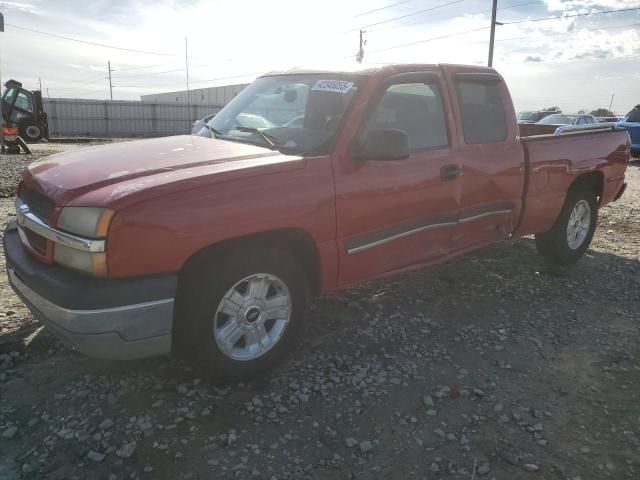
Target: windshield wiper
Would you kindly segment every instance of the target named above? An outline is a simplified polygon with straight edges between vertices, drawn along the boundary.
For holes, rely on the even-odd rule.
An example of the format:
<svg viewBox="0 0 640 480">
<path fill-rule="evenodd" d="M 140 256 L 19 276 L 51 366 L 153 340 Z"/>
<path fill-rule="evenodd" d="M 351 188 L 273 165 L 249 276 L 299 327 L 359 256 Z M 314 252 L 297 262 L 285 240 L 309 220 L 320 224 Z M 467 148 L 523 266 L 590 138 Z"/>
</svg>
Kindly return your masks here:
<svg viewBox="0 0 640 480">
<path fill-rule="evenodd" d="M 264 132 L 258 129 L 253 127 L 241 126 L 237 126 L 235 129 L 242 132 L 253 133 L 258 135 L 262 137 L 266 143 L 268 143 L 271 148 L 276 148 L 280 145 L 280 140 L 276 137 L 270 134 Z"/>
<path fill-rule="evenodd" d="M 208 123 L 205 123 L 205 127 L 209 130 L 210 134 L 210 138 L 214 138 L 217 139 L 217 138 L 222 136 L 222 133 L 217 130 L 209 125 Z"/>
</svg>

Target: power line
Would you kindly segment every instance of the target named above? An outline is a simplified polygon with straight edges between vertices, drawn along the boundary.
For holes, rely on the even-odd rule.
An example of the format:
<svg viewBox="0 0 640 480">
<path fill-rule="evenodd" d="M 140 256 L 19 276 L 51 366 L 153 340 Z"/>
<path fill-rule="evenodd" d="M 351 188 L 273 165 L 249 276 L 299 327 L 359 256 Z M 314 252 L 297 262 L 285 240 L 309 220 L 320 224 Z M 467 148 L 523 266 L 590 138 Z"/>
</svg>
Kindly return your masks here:
<svg viewBox="0 0 640 480">
<path fill-rule="evenodd" d="M 152 55 L 174 57 L 180 57 L 180 55 L 134 49 L 98 43 L 50 33 L 37 30 L 12 24 L 5 24 L 8 26 L 17 29 L 55 38 L 61 39 L 78 43 L 96 46 L 112 49 L 137 53 Z"/>
<path fill-rule="evenodd" d="M 583 28 L 561 32 L 545 33 L 544 34 L 545 37 L 553 36 L 566 35 L 570 34 L 579 33 L 582 31 L 590 31 L 607 30 L 621 28 L 640 26 L 640 23 L 632 23 L 634 24 L 629 24 L 613 26 L 603 27 Z M 496 39 L 496 42 L 505 42 L 517 40 L 528 39 L 535 37 L 533 35 L 523 35 L 525 36 L 507 38 L 503 39 Z M 479 40 L 481 41 L 464 42 L 459 45 L 478 44 L 482 44 L 486 43 L 486 40 Z"/>
<path fill-rule="evenodd" d="M 634 7 L 636 8 L 631 8 L 615 10 L 611 10 L 594 12 L 574 14 L 561 16 L 532 19 L 508 22 L 500 22 L 504 25 L 508 25 L 525 23 L 536 22 L 551 20 L 557 20 L 567 18 L 579 17 L 611 13 L 625 12 L 632 11 L 636 11 L 640 10 L 640 7 Z"/>
<path fill-rule="evenodd" d="M 247 77 L 252 76 L 257 76 L 266 72 L 261 70 L 260 72 L 255 72 L 236 75 L 230 76 L 207 79 L 206 80 L 190 81 L 190 84 L 194 84 L 205 83 L 222 80 L 226 80 L 230 79 Z M 144 84 L 140 85 L 117 85 L 118 87 L 123 88 L 137 88 L 160 87 L 167 86 L 184 85 L 184 82 L 179 82 L 177 83 L 168 83 L 149 85 Z"/>
<path fill-rule="evenodd" d="M 402 1 L 389 5 L 375 9 L 367 11 L 354 15 L 348 18 L 355 18 L 370 14 L 376 12 L 397 6 L 414 0 L 402 0 Z"/>
<path fill-rule="evenodd" d="M 385 30 L 409 27 L 414 25 L 423 24 L 427 23 L 427 24 L 453 19 L 463 18 L 464 16 L 468 16 L 481 14 L 493 11 L 490 9 L 485 9 L 485 10 L 468 13 L 461 15 L 448 16 L 443 18 L 430 19 L 426 20 L 419 20 L 419 21 L 406 24 L 388 26 L 382 29 L 377 29 L 373 31 L 375 32 Z M 521 7 L 534 4 L 543 3 L 542 0 L 534 0 L 503 7 L 498 8 L 498 11 Z"/>
<path fill-rule="evenodd" d="M 467 0 L 454 0 L 447 3 L 441 4 L 425 9 L 408 14 L 403 15 L 384 20 L 367 25 L 353 29 L 349 30 L 345 33 L 356 31 L 362 29 L 371 27 L 405 18 L 435 10 L 441 8 L 466 1 Z"/>
<path fill-rule="evenodd" d="M 177 59 L 176 61 L 166 62 L 159 64 L 148 65 L 129 68 L 122 68 L 118 70 L 122 72 L 127 71 L 135 71 L 149 68 L 153 68 L 158 67 L 171 65 L 177 63 Z"/>
<path fill-rule="evenodd" d="M 367 52 L 368 54 L 380 52 L 414 45 L 452 37 L 466 34 L 478 31 L 485 30 L 491 28 L 488 26 L 478 28 L 455 33 L 426 39 L 413 42 L 407 43 L 370 51 Z M 350 57 L 344 57 L 349 59 Z"/>
</svg>

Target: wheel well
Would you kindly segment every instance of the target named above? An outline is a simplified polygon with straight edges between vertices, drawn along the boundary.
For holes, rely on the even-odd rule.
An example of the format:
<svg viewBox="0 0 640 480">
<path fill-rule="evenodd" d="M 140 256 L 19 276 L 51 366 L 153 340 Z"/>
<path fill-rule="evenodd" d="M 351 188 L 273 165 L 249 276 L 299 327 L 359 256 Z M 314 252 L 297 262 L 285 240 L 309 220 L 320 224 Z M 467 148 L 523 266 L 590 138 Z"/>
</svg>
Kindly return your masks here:
<svg viewBox="0 0 640 480">
<path fill-rule="evenodd" d="M 570 189 L 582 188 L 580 187 L 586 186 L 592 189 L 596 195 L 598 199 L 598 204 L 599 204 L 603 194 L 604 186 L 604 174 L 599 171 L 594 171 L 583 174 L 577 177 L 573 182 Z"/>
<path fill-rule="evenodd" d="M 321 291 L 322 275 L 320 257 L 313 238 L 306 231 L 299 229 L 279 229 L 235 238 L 216 243 L 203 248 L 192 255 L 184 264 L 179 274 L 180 278 L 189 273 L 192 269 L 206 261 L 214 260 L 217 256 L 230 254 L 234 251 L 243 248 L 269 248 L 278 247 L 287 250 L 304 269 L 307 274 L 312 294 L 317 294 Z"/>
</svg>

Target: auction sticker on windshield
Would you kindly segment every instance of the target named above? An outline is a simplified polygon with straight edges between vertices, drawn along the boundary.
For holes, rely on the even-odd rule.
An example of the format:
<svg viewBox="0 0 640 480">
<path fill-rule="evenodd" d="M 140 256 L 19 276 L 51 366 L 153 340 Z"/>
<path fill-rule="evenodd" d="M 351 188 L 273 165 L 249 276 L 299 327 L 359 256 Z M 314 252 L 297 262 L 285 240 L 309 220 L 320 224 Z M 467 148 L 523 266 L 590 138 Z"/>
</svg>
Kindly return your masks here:
<svg viewBox="0 0 640 480">
<path fill-rule="evenodd" d="M 352 86 L 353 86 L 354 82 L 339 80 L 319 80 L 313 85 L 312 90 L 315 91 L 322 91 L 340 93 L 344 94 L 348 92 Z"/>
</svg>

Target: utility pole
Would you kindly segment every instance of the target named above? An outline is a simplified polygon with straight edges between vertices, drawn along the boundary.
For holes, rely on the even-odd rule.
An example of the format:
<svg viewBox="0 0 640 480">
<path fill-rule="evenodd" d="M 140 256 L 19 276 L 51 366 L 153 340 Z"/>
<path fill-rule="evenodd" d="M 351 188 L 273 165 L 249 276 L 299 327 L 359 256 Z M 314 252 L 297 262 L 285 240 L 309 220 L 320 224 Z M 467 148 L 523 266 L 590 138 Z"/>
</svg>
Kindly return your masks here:
<svg viewBox="0 0 640 480">
<path fill-rule="evenodd" d="M 113 70 L 112 70 L 110 65 L 110 61 L 108 61 L 108 76 L 109 84 L 110 96 L 110 100 L 113 100 L 112 81 L 112 77 L 111 74 Z"/>
<path fill-rule="evenodd" d="M 0 112 L 0 152 L 4 153 L 5 151 L 4 137 L 3 133 L 4 127 L 4 122 L 2 114 Z M 0 11 L 0 33 L 4 33 L 4 16 Z M 2 78 L 1 74 L 2 66 L 2 60 L 0 55 L 0 95 L 2 92 Z M 2 52 L 2 35 L 0 35 L 0 53 Z"/>
<path fill-rule="evenodd" d="M 187 133 L 189 133 L 189 128 L 191 124 L 190 101 L 189 78 L 188 50 L 188 40 L 185 36 L 185 56 L 186 78 L 186 89 L 187 99 L 186 103 L 187 107 Z"/>
<path fill-rule="evenodd" d="M 490 31 L 490 40 L 488 62 L 488 67 L 492 67 L 493 65 L 494 39 L 495 41 L 495 30 L 496 24 L 500 24 L 496 22 L 497 6 L 497 0 L 493 0 L 492 5 L 492 17 Z"/>
<path fill-rule="evenodd" d="M 362 62 L 364 55 L 364 50 L 363 48 L 366 43 L 363 38 L 363 34 L 367 32 L 361 29 L 359 32 L 359 47 L 358 51 L 356 55 L 356 59 L 358 63 L 362 63 Z"/>
<path fill-rule="evenodd" d="M 612 113 L 613 113 L 611 109 L 612 109 L 613 99 L 614 101 L 614 95 L 616 94 L 612 93 L 609 109 L 609 112 Z"/>
<path fill-rule="evenodd" d="M 42 84 L 41 77 L 38 77 L 39 83 L 39 89 L 41 93 L 42 91 Z"/>
</svg>

